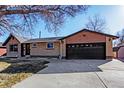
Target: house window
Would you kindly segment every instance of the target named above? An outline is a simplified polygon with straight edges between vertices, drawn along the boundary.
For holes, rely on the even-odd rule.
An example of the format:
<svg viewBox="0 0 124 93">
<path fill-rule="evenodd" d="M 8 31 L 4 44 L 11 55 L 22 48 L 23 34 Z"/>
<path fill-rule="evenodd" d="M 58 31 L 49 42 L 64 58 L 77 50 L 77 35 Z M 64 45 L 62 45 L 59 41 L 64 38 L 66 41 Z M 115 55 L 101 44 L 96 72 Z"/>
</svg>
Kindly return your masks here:
<svg viewBox="0 0 124 93">
<path fill-rule="evenodd" d="M 80 45 L 76 45 L 77 49 L 79 46 Z"/>
<path fill-rule="evenodd" d="M 88 47 L 90 45 L 86 44 L 85 46 Z"/>
<path fill-rule="evenodd" d="M 47 43 L 47 49 L 53 49 L 54 48 L 54 44 L 52 43 Z"/>
<path fill-rule="evenodd" d="M 10 51 L 13 52 L 17 52 L 18 50 L 18 45 L 16 44 L 14 45 L 10 45 Z"/>
<path fill-rule="evenodd" d="M 37 44 L 35 43 L 33 43 L 32 46 L 32 48 L 36 48 Z"/>
<path fill-rule="evenodd" d="M 74 46 L 76 45 L 72 45 L 72 48 L 76 47 Z"/>
</svg>

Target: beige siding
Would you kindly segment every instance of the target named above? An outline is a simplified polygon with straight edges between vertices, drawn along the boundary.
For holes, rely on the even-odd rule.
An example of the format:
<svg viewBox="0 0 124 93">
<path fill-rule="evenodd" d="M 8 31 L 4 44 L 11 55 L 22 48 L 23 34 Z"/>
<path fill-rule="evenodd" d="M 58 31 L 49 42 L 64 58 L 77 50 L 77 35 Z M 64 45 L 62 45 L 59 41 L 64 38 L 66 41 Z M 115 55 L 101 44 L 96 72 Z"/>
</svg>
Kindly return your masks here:
<svg viewBox="0 0 124 93">
<path fill-rule="evenodd" d="M 64 40 L 66 39 L 62 40 L 62 57 L 64 57 L 65 59 L 66 55 L 66 40 Z"/>
<path fill-rule="evenodd" d="M 110 59 L 115 55 L 113 55 L 112 42 L 112 38 L 108 37 L 106 37 L 106 59 Z"/>
<path fill-rule="evenodd" d="M 15 38 L 13 39 L 12 37 L 7 44 L 6 46 L 7 48 L 7 57 L 21 57 L 21 45 L 17 39 Z M 14 45 L 12 44 L 17 44 L 18 46 L 18 52 L 11 52 L 10 49 L 10 45 Z"/>
<path fill-rule="evenodd" d="M 60 54 L 60 42 L 54 42 L 54 48 L 52 49 L 47 49 L 47 42 L 39 42 L 41 43 L 36 43 L 36 47 L 33 47 L 33 44 L 31 44 L 30 48 L 31 46 L 31 52 L 30 50 L 31 56 L 59 56 Z"/>
</svg>

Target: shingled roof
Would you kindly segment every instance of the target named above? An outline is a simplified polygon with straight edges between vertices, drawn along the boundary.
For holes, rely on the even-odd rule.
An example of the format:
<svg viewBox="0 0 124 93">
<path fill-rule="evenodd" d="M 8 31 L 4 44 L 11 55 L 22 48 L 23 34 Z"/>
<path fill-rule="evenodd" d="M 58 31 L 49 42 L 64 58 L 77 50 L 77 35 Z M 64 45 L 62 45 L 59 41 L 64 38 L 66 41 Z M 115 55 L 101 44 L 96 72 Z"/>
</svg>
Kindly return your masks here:
<svg viewBox="0 0 124 93">
<path fill-rule="evenodd" d="M 27 38 L 19 36 L 19 35 L 14 34 L 10 34 L 9 36 L 2 45 L 5 46 L 8 42 L 12 36 L 16 38 L 20 43 L 24 43 L 22 42 L 29 40 Z"/>
<path fill-rule="evenodd" d="M 54 42 L 59 40 L 60 39 L 64 37 L 49 37 L 47 38 L 41 38 L 31 39 L 24 42 L 22 43 L 27 43 L 40 42 Z"/>
</svg>

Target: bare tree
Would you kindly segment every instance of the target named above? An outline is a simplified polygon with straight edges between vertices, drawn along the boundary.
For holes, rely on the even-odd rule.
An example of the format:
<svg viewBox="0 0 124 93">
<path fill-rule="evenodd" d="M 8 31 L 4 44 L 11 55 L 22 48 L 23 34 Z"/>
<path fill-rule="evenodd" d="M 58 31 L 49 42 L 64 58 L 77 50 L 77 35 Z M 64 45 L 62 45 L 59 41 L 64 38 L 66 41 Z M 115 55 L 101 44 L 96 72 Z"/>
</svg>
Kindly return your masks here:
<svg viewBox="0 0 124 93">
<path fill-rule="evenodd" d="M 106 24 L 105 19 L 102 18 L 98 15 L 94 15 L 93 17 L 89 17 L 88 22 L 85 26 L 87 29 L 92 30 L 98 32 L 103 32 L 106 28 Z"/>
<path fill-rule="evenodd" d="M 117 36 L 120 38 L 116 41 L 117 44 L 121 44 L 124 43 L 124 29 L 122 29 L 122 30 L 117 32 Z"/>
<path fill-rule="evenodd" d="M 79 13 L 83 13 L 87 10 L 89 6 L 81 5 L 74 5 L 76 6 L 70 5 L 40 5 L 42 6 L 36 5 L 25 5 L 21 6 L 17 5 L 13 6 L 9 5 L 3 5 L 1 6 L 0 7 L 0 33 L 4 33 L 6 31 L 10 31 L 12 33 L 16 33 L 20 31 L 24 31 L 31 32 L 31 30 L 35 27 L 36 23 L 40 21 L 44 21 L 45 27 L 48 31 L 55 31 L 59 30 L 60 27 L 64 22 L 67 16 L 68 17 L 74 17 Z"/>
</svg>

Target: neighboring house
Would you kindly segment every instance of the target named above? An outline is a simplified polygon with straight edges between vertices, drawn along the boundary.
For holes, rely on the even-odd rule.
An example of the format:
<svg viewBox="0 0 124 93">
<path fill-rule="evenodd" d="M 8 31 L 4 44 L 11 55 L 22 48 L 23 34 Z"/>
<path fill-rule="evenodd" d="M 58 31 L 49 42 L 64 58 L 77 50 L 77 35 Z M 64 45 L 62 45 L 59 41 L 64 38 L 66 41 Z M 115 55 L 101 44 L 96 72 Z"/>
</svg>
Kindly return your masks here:
<svg viewBox="0 0 124 93">
<path fill-rule="evenodd" d="M 1 45 L 3 44 L 1 42 L 0 44 L 0 56 L 2 56 L 6 55 L 6 47 Z"/>
<path fill-rule="evenodd" d="M 107 34 L 99 33 L 100 32 L 95 32 L 85 29 L 82 30 L 67 36 L 63 37 L 62 37 L 42 38 L 26 40 L 18 40 L 20 39 L 12 35 L 10 35 L 6 41 L 2 44 L 7 46 L 7 57 L 22 57 L 26 56 L 37 57 L 55 57 L 71 59 L 109 59 L 113 58 L 112 41 L 113 39 L 117 39 L 119 37 Z"/>
<path fill-rule="evenodd" d="M 124 44 L 120 44 L 122 45 L 119 45 L 113 48 L 114 56 L 115 58 L 120 59 L 124 59 Z"/>
</svg>

